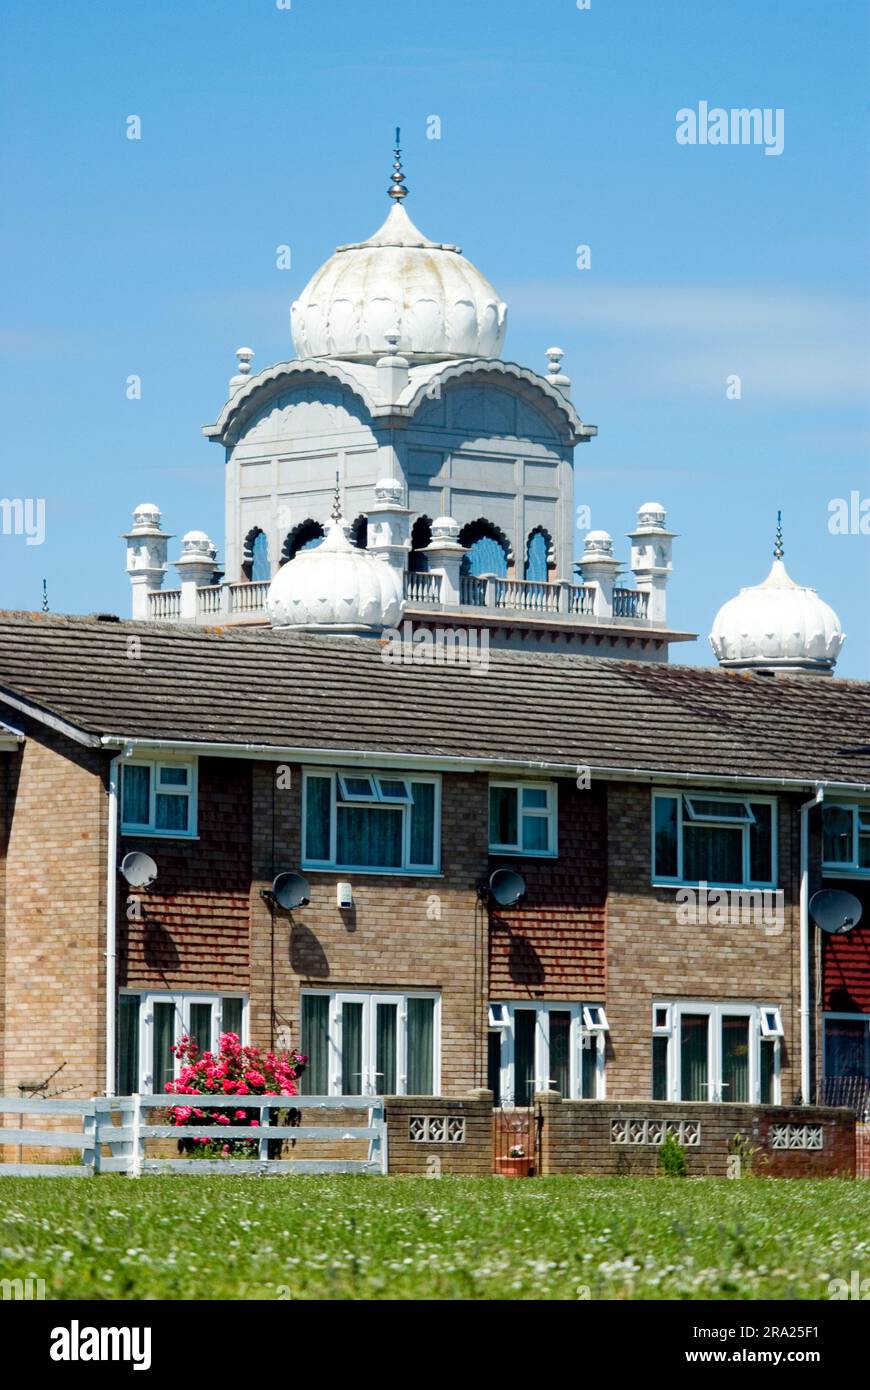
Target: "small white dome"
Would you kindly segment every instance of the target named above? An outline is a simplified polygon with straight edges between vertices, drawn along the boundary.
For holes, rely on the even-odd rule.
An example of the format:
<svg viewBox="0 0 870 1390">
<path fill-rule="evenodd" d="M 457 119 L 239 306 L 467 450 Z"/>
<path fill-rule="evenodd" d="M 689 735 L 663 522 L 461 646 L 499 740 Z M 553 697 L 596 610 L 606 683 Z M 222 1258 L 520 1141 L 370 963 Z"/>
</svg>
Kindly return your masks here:
<svg viewBox="0 0 870 1390">
<path fill-rule="evenodd" d="M 326 356 L 374 361 L 386 352 L 397 351 L 412 361 L 500 356 L 506 328 L 506 307 L 491 284 L 454 246 L 430 241 L 411 222 L 401 203 L 395 203 L 383 225 L 368 241 L 342 246 L 313 276 L 291 308 L 291 326 L 295 349 L 300 358 Z M 398 334 L 398 342 L 388 343 L 386 334 Z"/>
<path fill-rule="evenodd" d="M 272 627 L 333 631 L 374 631 L 397 626 L 404 608 L 401 574 L 371 552 L 351 545 L 340 524 L 332 522 L 321 545 L 299 551 L 294 558 L 281 567 L 269 586 L 265 606 Z"/>
<path fill-rule="evenodd" d="M 758 585 L 744 588 L 721 607 L 714 621 L 710 641 L 721 666 L 731 668 L 768 668 L 831 672 L 835 664 L 844 640 L 839 618 L 832 608 L 819 597 L 814 589 L 794 584 L 781 559 L 776 557 L 765 581 Z"/>
</svg>

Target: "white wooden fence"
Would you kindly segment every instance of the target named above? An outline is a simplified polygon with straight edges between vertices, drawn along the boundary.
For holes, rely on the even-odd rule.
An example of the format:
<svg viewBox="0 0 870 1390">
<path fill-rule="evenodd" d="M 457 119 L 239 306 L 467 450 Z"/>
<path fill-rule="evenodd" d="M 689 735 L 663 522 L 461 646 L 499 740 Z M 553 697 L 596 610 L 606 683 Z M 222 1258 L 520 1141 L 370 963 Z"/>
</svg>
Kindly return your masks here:
<svg viewBox="0 0 870 1390">
<path fill-rule="evenodd" d="M 0 1116 L 19 1115 L 21 1124 L 0 1126 L 0 1147 L 64 1149 L 78 1151 L 80 1161 L 47 1163 L 0 1162 L 0 1176 L 80 1177 L 112 1172 L 138 1176 L 144 1173 L 298 1174 L 350 1173 L 383 1174 L 387 1173 L 387 1138 L 384 1103 L 381 1097 L 250 1097 L 169 1097 L 163 1094 L 97 1098 L 86 1101 L 20 1099 L 0 1096 Z M 195 1137 L 227 1141 L 242 1140 L 258 1145 L 258 1157 L 242 1158 L 146 1157 L 147 1139 L 191 1139 Z M 199 1103 L 205 1108 L 258 1109 L 259 1126 L 228 1124 L 186 1126 L 148 1122 L 149 1111 L 166 1111 L 169 1105 Z M 269 1142 L 279 1139 L 337 1143 L 367 1140 L 367 1158 L 269 1158 Z M 292 1109 L 304 1112 L 367 1110 L 366 1124 L 359 1126 L 319 1124 L 281 1125 L 271 1123 L 271 1111 Z M 67 1116 L 80 1121 L 78 1129 L 24 1129 L 25 1116 Z"/>
</svg>

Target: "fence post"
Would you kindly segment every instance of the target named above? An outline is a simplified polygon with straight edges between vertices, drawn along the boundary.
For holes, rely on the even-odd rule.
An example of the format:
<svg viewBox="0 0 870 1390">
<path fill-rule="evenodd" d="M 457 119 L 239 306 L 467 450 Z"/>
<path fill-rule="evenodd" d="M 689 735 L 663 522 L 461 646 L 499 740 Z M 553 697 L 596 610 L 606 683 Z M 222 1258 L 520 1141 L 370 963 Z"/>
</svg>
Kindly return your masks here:
<svg viewBox="0 0 870 1390">
<path fill-rule="evenodd" d="M 83 1128 L 85 1140 L 82 1151 L 82 1161 L 83 1165 L 90 1168 L 92 1177 L 98 1175 L 100 1168 L 100 1155 L 99 1132 L 95 1104 L 90 1113 L 83 1114 Z"/>
<path fill-rule="evenodd" d="M 377 1098 L 372 1101 L 369 1111 L 368 1124 L 378 1132 L 369 1142 L 369 1162 L 378 1163 L 380 1174 L 385 1174 L 387 1170 L 386 1135 L 386 1129 L 384 1121 L 384 1103 L 382 1098 Z"/>
<path fill-rule="evenodd" d="M 268 1132 L 270 1125 L 269 1109 L 268 1104 L 260 1106 L 260 1127 L 261 1133 L 259 1147 L 259 1158 L 262 1163 L 268 1161 L 268 1149 L 269 1141 Z"/>
<path fill-rule="evenodd" d="M 141 1109 L 140 1096 L 138 1092 L 132 1095 L 132 1112 L 130 1118 L 130 1125 L 132 1133 L 128 1171 L 128 1177 L 140 1177 L 142 1170 L 143 1142 L 141 1138 Z"/>
</svg>

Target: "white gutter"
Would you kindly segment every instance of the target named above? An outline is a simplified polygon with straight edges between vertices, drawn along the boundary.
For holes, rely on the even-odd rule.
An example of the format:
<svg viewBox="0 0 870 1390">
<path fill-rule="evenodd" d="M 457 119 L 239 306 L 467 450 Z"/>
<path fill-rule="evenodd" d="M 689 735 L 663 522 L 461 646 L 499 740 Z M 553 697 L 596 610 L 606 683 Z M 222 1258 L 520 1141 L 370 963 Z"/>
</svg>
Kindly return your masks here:
<svg viewBox="0 0 870 1390">
<path fill-rule="evenodd" d="M 536 759 L 471 757 L 447 754 L 389 753 L 379 750 L 341 749 L 245 742 L 229 743 L 196 740 L 141 738 L 128 735 L 103 735 L 99 741 L 106 748 L 140 749 L 252 760 L 279 761 L 340 765 L 364 762 L 383 767 L 429 770 L 484 771 L 490 768 L 541 771 L 563 776 L 576 776 L 581 765 L 578 761 L 558 762 Z M 817 779 L 761 777 L 736 773 L 724 774 L 590 765 L 590 772 L 603 780 L 638 781 L 644 783 L 696 784 L 710 787 L 749 786 L 799 792 L 823 786 L 830 792 L 870 794 L 870 783 L 821 781 Z"/>
<path fill-rule="evenodd" d="M 811 1100 L 811 1047 L 810 964 L 809 875 L 809 812 L 824 800 L 825 786 L 818 784 L 814 796 L 800 806 L 800 888 L 799 911 L 800 955 L 800 1041 L 801 1063 L 801 1098 L 804 1105 L 809 1105 Z"/>
<path fill-rule="evenodd" d="M 118 828 L 118 795 L 119 767 L 123 754 L 119 754 L 110 761 L 108 790 L 106 905 L 106 1096 L 113 1096 L 116 1091 L 117 933 L 117 872 Z"/>
</svg>

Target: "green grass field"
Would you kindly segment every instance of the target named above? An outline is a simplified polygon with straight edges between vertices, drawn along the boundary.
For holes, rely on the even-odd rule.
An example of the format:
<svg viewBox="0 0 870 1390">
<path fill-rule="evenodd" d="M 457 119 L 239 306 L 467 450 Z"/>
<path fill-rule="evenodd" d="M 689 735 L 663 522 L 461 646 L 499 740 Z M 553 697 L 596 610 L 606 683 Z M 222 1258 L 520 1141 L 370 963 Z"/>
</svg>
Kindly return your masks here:
<svg viewBox="0 0 870 1390">
<path fill-rule="evenodd" d="M 417 1299 L 827 1299 L 829 1279 L 870 1273 L 870 1183 L 841 1181 L 622 1179 L 556 1178 L 534 1180 L 337 1177 L 258 1178 L 106 1177 L 90 1180 L 0 1178 L 0 1278 L 44 1278 L 48 1298 Z"/>
</svg>

